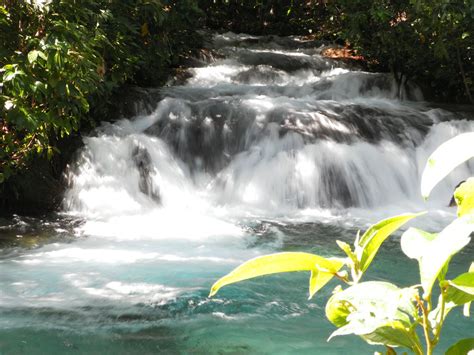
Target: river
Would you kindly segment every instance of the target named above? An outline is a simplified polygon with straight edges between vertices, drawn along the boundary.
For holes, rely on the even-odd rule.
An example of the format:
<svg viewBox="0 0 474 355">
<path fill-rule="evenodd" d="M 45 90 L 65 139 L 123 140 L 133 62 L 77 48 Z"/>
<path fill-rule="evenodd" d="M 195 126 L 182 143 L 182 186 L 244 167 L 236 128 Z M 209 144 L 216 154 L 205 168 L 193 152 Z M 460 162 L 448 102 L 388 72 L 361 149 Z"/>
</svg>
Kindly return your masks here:
<svg viewBox="0 0 474 355">
<path fill-rule="evenodd" d="M 0 220 L 0 354 L 146 354 L 157 353 L 250 354 L 324 354 L 371 353 L 375 350 L 355 336 L 338 337 L 326 342 L 334 327 L 324 318 L 324 304 L 337 283 L 333 281 L 312 300 L 307 301 L 307 273 L 294 273 L 261 278 L 225 287 L 212 299 L 207 298 L 211 284 L 240 263 L 258 255 L 279 251 L 310 251 L 324 256 L 341 254 L 334 241 L 353 242 L 356 232 L 383 218 L 405 212 L 430 211 L 411 224 L 436 232 L 455 218 L 455 209 L 447 207 L 454 186 L 474 172 L 474 163 L 462 165 L 434 190 L 432 198 L 425 203 L 419 194 L 420 175 L 429 154 L 444 141 L 462 132 L 474 131 L 473 114 L 425 102 L 415 85 L 400 90 L 388 75 L 365 72 L 355 66 L 321 56 L 321 45 L 300 37 L 254 37 L 229 33 L 214 36 L 210 43 L 215 58 L 189 69 L 188 80 L 162 88 L 154 112 L 105 124 L 84 140 L 84 147 L 67 171 L 69 185 L 61 212 L 40 218 L 14 217 Z M 403 255 L 399 245 L 399 232 L 383 245 L 365 279 L 389 280 L 402 287 L 418 282 L 416 263 Z M 439 354 L 457 339 L 472 336 L 473 322 L 453 310 L 444 331 Z M 474 251 L 473 242 L 453 260 L 450 275 L 466 271 Z"/>
</svg>

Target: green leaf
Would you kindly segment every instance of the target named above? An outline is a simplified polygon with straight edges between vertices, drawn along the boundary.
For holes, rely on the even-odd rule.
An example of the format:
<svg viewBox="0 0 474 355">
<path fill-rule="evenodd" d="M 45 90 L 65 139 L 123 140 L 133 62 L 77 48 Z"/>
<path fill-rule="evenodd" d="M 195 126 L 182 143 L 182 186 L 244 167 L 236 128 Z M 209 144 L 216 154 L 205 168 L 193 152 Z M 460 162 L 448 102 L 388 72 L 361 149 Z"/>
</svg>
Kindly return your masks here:
<svg viewBox="0 0 474 355">
<path fill-rule="evenodd" d="M 36 50 L 34 50 L 28 53 L 28 60 L 31 64 L 32 63 L 36 62 L 36 59 L 38 59 L 38 54 L 39 56 L 40 51 Z"/>
<path fill-rule="evenodd" d="M 458 209 L 457 213 L 459 217 L 474 212 L 474 179 L 472 177 L 468 179 L 457 188 L 454 193 L 454 196 Z"/>
<path fill-rule="evenodd" d="M 307 271 L 311 271 L 310 286 L 310 298 L 332 278 L 339 270 L 344 265 L 344 261 L 337 259 L 327 259 L 317 255 L 300 252 L 284 252 L 258 257 L 248 261 L 239 266 L 222 278 L 215 282 L 211 289 L 209 297 L 215 295 L 221 287 L 234 283 L 260 276 L 284 272 Z"/>
<path fill-rule="evenodd" d="M 470 271 L 470 272 L 460 275 L 453 280 L 445 280 L 440 283 L 440 285 L 444 290 L 444 308 L 442 304 L 443 299 L 440 295 L 438 303 L 436 308 L 429 313 L 429 318 L 433 328 L 437 326 L 442 319 L 445 319 L 449 312 L 456 307 L 464 305 L 464 314 L 467 318 L 469 315 L 469 305 L 474 299 L 474 270 Z"/>
<path fill-rule="evenodd" d="M 357 284 L 341 292 L 334 294 L 329 300 L 326 306 L 326 317 L 339 329 L 334 332 L 329 339 L 335 336 L 353 334 L 361 336 L 368 342 L 372 344 L 382 344 L 390 346 L 402 346 L 412 349 L 419 348 L 419 341 L 416 335 L 412 330 L 413 323 L 411 318 L 416 312 L 413 302 L 417 291 L 411 288 L 401 289 L 391 283 L 374 281 Z"/>
<path fill-rule="evenodd" d="M 431 234 L 415 228 L 408 229 L 401 237 L 401 243 L 402 251 L 410 258 L 418 260 L 420 269 L 420 275 L 421 283 L 425 293 L 424 297 L 427 299 L 431 294 L 433 285 L 436 279 L 453 255 L 454 255 L 470 242 L 470 235 L 474 230 L 474 222 L 471 216 L 466 216 L 457 219 L 449 225 L 439 234 Z"/>
<path fill-rule="evenodd" d="M 376 254 L 382 243 L 394 232 L 410 220 L 424 213 L 418 213 L 416 214 L 405 214 L 389 218 L 381 221 L 371 226 L 363 235 L 355 246 L 355 252 L 359 261 L 360 269 L 362 272 L 366 271 Z"/>
<path fill-rule="evenodd" d="M 357 257 L 351 249 L 350 245 L 348 243 L 338 240 L 336 240 L 337 245 L 344 251 L 349 258 L 354 264 L 358 263 Z"/>
<path fill-rule="evenodd" d="M 472 296 L 474 296 L 474 270 L 473 272 L 469 272 L 462 274 L 458 276 L 453 280 L 451 280 L 447 281 L 449 285 L 463 292 Z"/>
<path fill-rule="evenodd" d="M 474 350 L 474 338 L 467 338 L 459 341 L 448 349 L 445 354 L 446 355 L 465 355 L 469 353 L 473 350 Z"/>
<path fill-rule="evenodd" d="M 456 167 L 474 156 L 474 132 L 470 132 L 461 134 L 447 141 L 438 147 L 430 156 L 422 174 L 421 183 L 421 191 L 422 195 L 426 200 L 434 187 Z"/>
</svg>

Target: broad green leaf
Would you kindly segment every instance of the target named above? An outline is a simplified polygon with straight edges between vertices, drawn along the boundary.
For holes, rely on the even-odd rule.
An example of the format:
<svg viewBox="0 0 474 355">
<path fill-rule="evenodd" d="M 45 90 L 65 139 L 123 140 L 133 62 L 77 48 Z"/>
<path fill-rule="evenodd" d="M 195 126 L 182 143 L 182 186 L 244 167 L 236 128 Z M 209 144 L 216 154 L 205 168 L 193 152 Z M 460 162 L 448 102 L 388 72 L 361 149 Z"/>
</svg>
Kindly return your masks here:
<svg viewBox="0 0 474 355">
<path fill-rule="evenodd" d="M 220 288 L 226 285 L 252 278 L 260 276 L 284 272 L 307 271 L 311 271 L 310 286 L 310 298 L 334 276 L 344 264 L 344 261 L 337 259 L 327 259 L 320 256 L 308 253 L 298 252 L 285 252 L 258 257 L 248 261 L 239 266 L 228 274 L 217 281 L 211 288 L 210 297 L 216 294 Z"/>
<path fill-rule="evenodd" d="M 410 288 L 400 289 L 394 285 L 386 282 L 371 281 L 357 284 L 341 292 L 335 294 L 331 297 L 326 306 L 326 317 L 339 328 L 334 332 L 329 339 L 335 336 L 353 334 L 361 336 L 368 342 L 372 344 L 382 344 L 390 346 L 402 346 L 413 349 L 419 346 L 418 338 L 411 328 L 413 323 L 410 317 L 416 313 L 416 309 L 413 304 L 413 300 L 416 294 L 416 290 Z"/>
<path fill-rule="evenodd" d="M 415 228 L 408 229 L 401 237 L 401 244 L 402 250 L 408 257 L 418 260 L 420 269 L 420 275 L 421 283 L 425 293 L 423 297 L 428 298 L 431 294 L 433 285 L 436 279 L 443 269 L 453 256 L 469 243 L 470 239 L 470 235 L 474 230 L 474 222 L 471 216 L 467 216 L 457 219 L 449 225 L 439 234 L 431 234 Z"/>
<path fill-rule="evenodd" d="M 455 168 L 462 163 L 474 156 L 474 132 L 470 132 L 461 134 L 447 141 L 441 145 L 433 152 L 429 158 L 422 174 L 421 183 L 421 191 L 422 195 L 425 199 L 429 197 L 431 190 L 445 177 Z"/>
<path fill-rule="evenodd" d="M 474 178 L 469 178 L 456 189 L 454 193 L 454 196 L 458 209 L 457 213 L 459 217 L 474 212 Z"/>
<path fill-rule="evenodd" d="M 459 341 L 448 349 L 445 354 L 446 355 L 469 355 L 474 352 L 474 338 L 467 338 Z"/>
<path fill-rule="evenodd" d="M 469 305 L 474 299 L 474 270 L 460 275 L 453 280 L 445 280 L 440 283 L 441 287 L 446 290 L 444 298 L 445 304 L 443 308 L 442 303 L 442 298 L 440 295 L 437 307 L 428 315 L 433 328 L 435 328 L 442 318 L 444 320 L 449 312 L 456 307 L 464 305 L 464 314 L 467 318 L 469 315 Z M 440 313 L 444 310 L 443 314 Z"/>
<path fill-rule="evenodd" d="M 455 279 L 447 281 L 448 285 L 455 288 L 467 294 L 474 296 L 474 271 L 472 272 L 468 272 L 460 275 L 455 278 Z"/>
<path fill-rule="evenodd" d="M 310 280 L 309 291 L 309 295 L 308 299 L 311 299 L 317 291 L 318 291 L 332 279 L 337 271 L 333 273 L 334 272 L 327 272 L 319 270 L 313 270 L 311 271 Z"/>
<path fill-rule="evenodd" d="M 424 213 L 418 213 L 416 214 L 405 214 L 393 217 L 383 220 L 372 226 L 368 229 L 356 244 L 355 248 L 355 252 L 359 261 L 359 265 L 362 272 L 366 271 L 376 254 L 382 243 L 394 232 L 410 220 Z"/>
</svg>

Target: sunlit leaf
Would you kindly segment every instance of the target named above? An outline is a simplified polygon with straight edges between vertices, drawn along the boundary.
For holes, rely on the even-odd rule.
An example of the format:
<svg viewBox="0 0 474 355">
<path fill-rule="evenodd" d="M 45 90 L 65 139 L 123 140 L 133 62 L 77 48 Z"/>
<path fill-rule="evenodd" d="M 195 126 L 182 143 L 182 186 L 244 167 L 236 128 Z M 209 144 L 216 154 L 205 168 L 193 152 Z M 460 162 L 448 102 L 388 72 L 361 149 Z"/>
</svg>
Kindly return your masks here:
<svg viewBox="0 0 474 355">
<path fill-rule="evenodd" d="M 420 345 L 415 333 L 411 331 L 412 323 L 411 316 L 417 312 L 412 302 L 417 291 L 413 289 L 400 289 L 391 283 L 372 281 L 357 284 L 341 292 L 335 294 L 331 297 L 326 306 L 326 317 L 339 328 L 331 335 L 330 340 L 333 336 L 352 334 L 361 336 L 368 342 L 372 344 L 382 344 L 392 346 L 402 346 L 412 349 Z"/>
<path fill-rule="evenodd" d="M 472 351 L 473 353 L 474 351 L 474 338 L 467 338 L 459 341 L 448 349 L 445 354 L 446 355 L 470 355 Z"/>
<path fill-rule="evenodd" d="M 442 304 L 443 299 L 440 295 L 438 305 L 434 310 L 430 312 L 429 317 L 431 323 L 434 329 L 441 320 L 446 318 L 447 314 L 456 307 L 460 306 L 464 306 L 464 314 L 467 318 L 469 315 L 469 305 L 474 299 L 474 270 L 470 271 L 470 272 L 460 275 L 453 280 L 445 280 L 440 283 L 441 286 L 444 290 L 444 307 Z"/>
<path fill-rule="evenodd" d="M 28 56 L 28 60 L 30 63 L 34 63 L 36 60 L 38 56 L 38 52 L 37 50 L 33 50 L 29 52 L 27 58 Z"/>
<path fill-rule="evenodd" d="M 239 266 L 228 274 L 217 281 L 211 288 L 210 297 L 216 294 L 221 287 L 241 281 L 260 276 L 278 273 L 301 271 L 311 271 L 310 286 L 310 298 L 318 290 L 326 284 L 340 269 L 344 265 L 344 261 L 337 259 L 327 259 L 320 256 L 308 253 L 298 252 L 286 252 L 263 256 L 252 259 Z"/>
<path fill-rule="evenodd" d="M 423 197 L 427 198 L 433 188 L 457 166 L 474 156 L 474 132 L 470 132 L 461 134 L 445 142 L 436 149 L 429 158 L 423 172 L 421 180 L 421 192 Z"/>
<path fill-rule="evenodd" d="M 351 249 L 350 245 L 348 243 L 338 240 L 336 240 L 337 245 L 340 247 L 353 262 L 358 262 L 358 261 L 356 256 Z"/>
<path fill-rule="evenodd" d="M 45 60 L 47 59 L 46 54 L 39 50 L 33 50 L 29 52 L 27 56 L 29 63 L 34 63 L 37 59 L 39 57 Z"/>
<path fill-rule="evenodd" d="M 370 227 L 359 240 L 355 247 L 355 252 L 359 261 L 360 268 L 362 272 L 366 271 L 376 254 L 382 243 L 394 232 L 410 220 L 424 213 L 418 213 L 416 214 L 405 214 L 385 219 Z"/>
<path fill-rule="evenodd" d="M 462 291 L 467 294 L 474 296 L 474 272 L 467 272 L 456 277 L 455 279 L 447 281 L 450 286 Z"/>
<path fill-rule="evenodd" d="M 334 277 L 335 273 L 331 272 L 327 272 L 319 270 L 312 270 L 311 272 L 309 290 L 309 295 L 308 299 L 311 299 L 317 291 L 319 291 L 325 285 Z"/>
<path fill-rule="evenodd" d="M 457 213 L 459 217 L 474 212 L 474 178 L 469 178 L 464 182 L 455 190 L 454 195 L 455 200 L 458 207 Z"/>
<path fill-rule="evenodd" d="M 467 216 L 457 219 L 449 225 L 439 234 L 430 234 L 415 228 L 410 228 L 402 235 L 401 242 L 402 251 L 410 258 L 418 260 L 420 269 L 420 275 L 421 283 L 425 293 L 424 297 L 427 298 L 431 293 L 434 282 L 442 270 L 453 256 L 469 243 L 470 239 L 470 235 L 474 230 L 474 221 Z"/>
</svg>

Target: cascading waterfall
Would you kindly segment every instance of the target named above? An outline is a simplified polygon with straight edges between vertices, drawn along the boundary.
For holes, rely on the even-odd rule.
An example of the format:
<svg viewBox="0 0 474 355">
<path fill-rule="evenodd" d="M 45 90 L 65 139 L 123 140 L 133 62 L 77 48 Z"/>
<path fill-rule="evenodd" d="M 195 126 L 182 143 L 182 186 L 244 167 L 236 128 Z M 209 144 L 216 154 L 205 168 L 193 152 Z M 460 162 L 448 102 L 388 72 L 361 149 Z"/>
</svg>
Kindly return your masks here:
<svg viewBox="0 0 474 355">
<path fill-rule="evenodd" d="M 341 63 L 321 57 L 317 48 L 284 49 L 280 46 L 297 48 L 297 39 L 280 40 L 273 49 L 265 48 L 265 41 L 222 35 L 216 39 L 217 50 L 224 58 L 204 67 L 189 69 L 193 75 L 186 84 L 163 89 L 163 99 L 152 114 L 105 126 L 96 137 L 87 138 L 82 156 L 71 175 L 72 186 L 66 199 L 67 209 L 86 215 L 114 215 L 119 210 L 127 214 L 134 211 L 175 207 L 184 211 L 190 203 L 203 203 L 211 207 L 239 206 L 246 211 L 253 209 L 260 214 L 310 208 L 335 209 L 354 207 L 369 208 L 392 205 L 410 206 L 422 203 L 419 192 L 419 176 L 427 157 L 437 145 L 455 134 L 473 129 L 474 125 L 449 112 L 429 107 L 418 101 L 400 101 L 396 99 L 397 87 L 389 76 L 341 67 Z M 438 189 L 442 207 L 456 183 L 470 174 L 469 166 L 464 166 Z M 405 96 L 420 100 L 420 94 L 415 87 L 404 91 Z"/>
<path fill-rule="evenodd" d="M 269 353 L 347 353 L 348 347 L 358 354 L 369 350 L 354 337 L 325 342 L 332 328 L 325 320 L 322 300 L 328 298 L 330 287 L 312 302 L 306 302 L 306 275 L 276 276 L 270 281 L 256 280 L 222 292 L 217 299 L 206 298 L 212 282 L 246 259 L 265 253 L 286 250 L 314 251 L 322 255 L 336 254 L 335 239 L 351 242 L 356 232 L 381 218 L 402 212 L 430 210 L 432 214 L 415 222 L 435 231 L 452 219 L 456 212 L 447 206 L 454 187 L 474 172 L 474 163 L 464 164 L 437 187 L 426 204 L 419 193 L 420 174 L 429 155 L 439 144 L 461 132 L 474 131 L 473 114 L 459 109 L 447 110 L 425 102 L 416 86 L 399 87 L 387 74 L 367 73 L 352 65 L 320 56 L 322 48 L 314 42 L 297 37 L 255 37 L 228 33 L 213 37 L 214 60 L 190 70 L 187 81 L 163 87 L 154 112 L 105 124 L 89 136 L 67 172 L 69 187 L 64 200 L 64 213 L 59 220 L 34 222 L 18 218 L 0 227 L 22 238 L 42 231 L 54 239 L 35 248 L 13 248 L 2 254 L 0 284 L 0 351 L 22 352 L 75 353 Z M 384 263 L 374 263 L 372 275 L 378 279 L 390 278 L 401 285 L 417 282 L 410 263 L 401 255 L 396 236 L 382 248 Z M 457 330 L 446 330 L 446 340 L 472 329 L 459 318 Z M 452 265 L 453 270 L 463 268 L 473 248 Z"/>
</svg>

